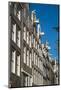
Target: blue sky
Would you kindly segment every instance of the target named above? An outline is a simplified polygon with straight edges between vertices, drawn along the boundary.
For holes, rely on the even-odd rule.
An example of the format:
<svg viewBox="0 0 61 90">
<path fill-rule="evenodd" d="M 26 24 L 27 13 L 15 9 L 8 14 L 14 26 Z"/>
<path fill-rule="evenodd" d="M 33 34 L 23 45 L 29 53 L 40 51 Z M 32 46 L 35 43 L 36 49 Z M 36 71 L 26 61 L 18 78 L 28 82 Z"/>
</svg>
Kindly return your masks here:
<svg viewBox="0 0 61 90">
<path fill-rule="evenodd" d="M 30 11 L 35 10 L 37 11 L 35 11 L 36 13 L 36 17 L 40 19 L 41 32 L 42 30 L 45 34 L 44 37 L 43 35 L 41 39 L 43 44 L 44 42 L 45 44 L 46 40 L 48 41 L 51 48 L 51 50 L 49 51 L 52 55 L 52 57 L 56 57 L 58 60 L 58 54 L 56 50 L 56 41 L 58 38 L 58 33 L 54 31 L 56 30 L 53 30 L 53 27 L 58 27 L 59 26 L 58 23 L 58 12 L 59 6 L 57 5 L 53 5 L 49 4 L 51 5 L 47 4 L 32 4 L 34 3 L 30 4 Z"/>
</svg>

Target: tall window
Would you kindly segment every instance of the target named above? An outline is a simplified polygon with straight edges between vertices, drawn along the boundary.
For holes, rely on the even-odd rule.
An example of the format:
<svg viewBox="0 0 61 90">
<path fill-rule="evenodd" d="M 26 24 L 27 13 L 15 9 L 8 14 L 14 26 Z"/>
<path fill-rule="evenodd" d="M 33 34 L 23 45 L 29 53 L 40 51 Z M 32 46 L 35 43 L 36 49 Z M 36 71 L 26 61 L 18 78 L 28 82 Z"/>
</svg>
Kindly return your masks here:
<svg viewBox="0 0 61 90">
<path fill-rule="evenodd" d="M 31 34 L 30 36 L 30 42 L 29 40 L 30 44 L 29 42 L 31 48 Z"/>
<path fill-rule="evenodd" d="M 38 77 L 37 76 L 38 72 L 36 70 L 36 84 L 38 84 Z"/>
<path fill-rule="evenodd" d="M 27 64 L 29 67 L 29 50 L 27 50 Z"/>
<path fill-rule="evenodd" d="M 39 56 L 38 58 L 38 68 L 39 66 Z"/>
<path fill-rule="evenodd" d="M 40 58 L 39 61 L 39 69 L 40 67 L 41 62 L 40 64 Z"/>
<path fill-rule="evenodd" d="M 20 76 L 20 55 L 18 55 L 17 58 L 17 75 Z"/>
<path fill-rule="evenodd" d="M 33 72 L 33 82 L 35 85 L 35 77 L 36 79 L 35 74 L 35 69 Z"/>
<path fill-rule="evenodd" d="M 39 84 L 39 73 L 37 74 L 38 78 L 38 86 Z"/>
<path fill-rule="evenodd" d="M 30 77 L 28 75 L 28 86 L 30 86 Z"/>
<path fill-rule="evenodd" d="M 25 76 L 25 86 L 27 86 L 28 80 L 27 81 L 27 76 Z"/>
<path fill-rule="evenodd" d="M 25 86 L 32 86 L 32 78 L 29 76 L 25 76 Z"/>
<path fill-rule="evenodd" d="M 18 11 L 17 16 L 20 21 L 21 21 L 21 11 Z"/>
<path fill-rule="evenodd" d="M 32 79 L 29 75 L 28 78 L 28 86 L 32 86 Z"/>
<path fill-rule="evenodd" d="M 11 66 L 11 72 L 14 73 L 15 73 L 15 61 L 16 51 L 12 51 L 12 55 Z"/>
<path fill-rule="evenodd" d="M 24 63 L 26 63 L 26 47 L 24 47 Z"/>
<path fill-rule="evenodd" d="M 35 69 L 35 82 L 37 85 L 37 71 Z"/>
<path fill-rule="evenodd" d="M 46 78 L 46 69 L 47 68 L 43 67 L 43 74 Z"/>
<path fill-rule="evenodd" d="M 29 15 L 27 19 L 28 22 L 27 23 L 29 28 L 30 23 L 29 19 Z"/>
<path fill-rule="evenodd" d="M 34 48 L 35 46 L 35 37 L 34 39 Z"/>
<path fill-rule="evenodd" d="M 15 43 L 16 41 L 16 24 L 13 24 L 12 33 L 12 39 Z"/>
<path fill-rule="evenodd" d="M 34 28 L 34 35 L 36 33 L 35 26 Z"/>
<path fill-rule="evenodd" d="M 27 30 L 27 44 L 29 44 L 29 32 Z"/>
<path fill-rule="evenodd" d="M 35 51 L 34 53 L 34 65 L 35 63 Z"/>
<path fill-rule="evenodd" d="M 30 77 L 30 86 L 32 86 L 32 77 Z"/>
<path fill-rule="evenodd" d="M 36 55 L 36 66 L 37 64 L 37 53 Z"/>
<path fill-rule="evenodd" d="M 34 42 L 33 33 L 32 36 L 32 45 Z"/>
<path fill-rule="evenodd" d="M 17 44 L 20 48 L 20 32 L 22 31 L 17 31 Z"/>
<path fill-rule="evenodd" d="M 24 8 L 24 17 L 26 17 L 26 8 Z"/>
<path fill-rule="evenodd" d="M 37 40 L 36 42 L 36 50 L 37 48 Z"/>
<path fill-rule="evenodd" d="M 30 55 L 30 69 L 32 66 L 32 61 L 31 52 Z"/>
<path fill-rule="evenodd" d="M 38 85 L 40 85 L 40 73 L 38 73 L 39 80 Z"/>
<path fill-rule="evenodd" d="M 41 60 L 40 61 L 40 68 L 43 72 L 43 64 Z"/>
<path fill-rule="evenodd" d="M 39 77 L 38 76 L 38 71 L 37 74 L 37 86 L 39 82 L 38 81 Z"/>
<path fill-rule="evenodd" d="M 36 70 L 34 70 L 34 82 L 36 85 Z"/>
<path fill-rule="evenodd" d="M 24 39 L 26 42 L 26 27 L 24 27 Z"/>
<path fill-rule="evenodd" d="M 40 77 L 40 73 L 38 73 L 38 85 L 40 85 L 40 79 L 41 81 Z"/>
<path fill-rule="evenodd" d="M 39 38 L 39 42 L 41 45 L 41 40 Z"/>
<path fill-rule="evenodd" d="M 33 50 L 32 48 L 32 62 L 34 57 L 33 54 L 34 56 Z"/>
<path fill-rule="evenodd" d="M 38 51 L 39 49 L 39 43 L 38 45 Z"/>
<path fill-rule="evenodd" d="M 14 4 L 14 14 L 15 16 L 17 12 L 16 9 L 17 11 L 17 6 L 18 5 Z"/>
</svg>

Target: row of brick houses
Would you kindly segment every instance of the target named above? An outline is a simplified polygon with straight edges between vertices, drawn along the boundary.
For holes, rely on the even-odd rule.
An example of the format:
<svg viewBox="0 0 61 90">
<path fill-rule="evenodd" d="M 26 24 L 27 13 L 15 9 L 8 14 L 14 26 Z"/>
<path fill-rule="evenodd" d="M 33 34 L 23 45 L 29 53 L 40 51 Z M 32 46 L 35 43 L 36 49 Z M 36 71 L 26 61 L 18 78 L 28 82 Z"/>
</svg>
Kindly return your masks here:
<svg viewBox="0 0 61 90">
<path fill-rule="evenodd" d="M 49 51 L 48 46 L 46 41 L 46 44 L 42 44 L 41 41 L 40 37 L 43 35 L 43 32 L 40 32 L 40 23 L 39 18 L 37 21 L 36 19 L 36 15 L 35 11 L 29 12 L 29 4 L 25 3 L 13 2 L 9 2 L 9 87 L 21 87 L 30 86 L 47 85 L 53 85 L 57 83 L 54 83 L 54 75 L 55 77 L 53 66 L 56 64 L 54 63 L 53 65 L 53 60 L 50 60 L 49 55 L 48 56 Z"/>
</svg>

